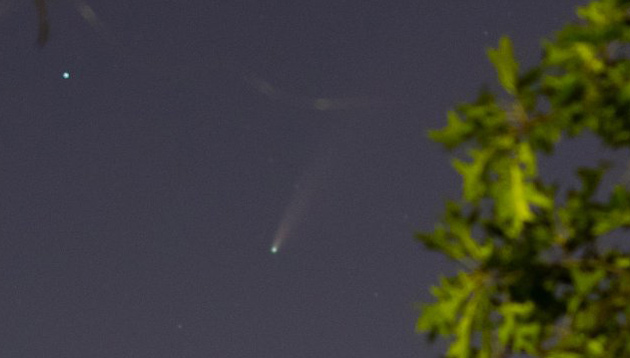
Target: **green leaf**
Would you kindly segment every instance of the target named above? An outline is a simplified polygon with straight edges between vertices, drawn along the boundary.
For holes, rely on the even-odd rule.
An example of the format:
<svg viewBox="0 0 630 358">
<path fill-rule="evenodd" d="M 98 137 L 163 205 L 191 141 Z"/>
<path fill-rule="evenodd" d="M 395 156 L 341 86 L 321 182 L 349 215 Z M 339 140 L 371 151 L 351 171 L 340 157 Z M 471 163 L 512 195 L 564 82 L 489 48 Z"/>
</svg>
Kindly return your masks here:
<svg viewBox="0 0 630 358">
<path fill-rule="evenodd" d="M 625 269 L 630 268 L 630 257 L 620 257 L 616 259 L 614 263 L 617 268 L 621 269 Z"/>
<path fill-rule="evenodd" d="M 554 202 L 553 198 L 537 189 L 533 183 L 525 183 L 525 193 L 529 202 L 534 205 L 541 208 L 549 210 L 553 208 Z"/>
<path fill-rule="evenodd" d="M 446 335 L 453 332 L 457 320 L 465 303 L 469 298 L 475 287 L 474 283 L 469 274 L 461 272 L 456 277 L 448 278 L 441 278 L 440 282 L 440 286 L 432 286 L 431 291 L 432 295 L 438 300 L 435 303 L 423 305 L 421 315 L 416 324 L 416 330 L 420 332 L 430 332 L 434 334 Z"/>
<path fill-rule="evenodd" d="M 624 227 L 630 227 L 630 194 L 626 189 L 619 185 L 617 185 L 611 194 L 609 201 L 604 209 L 594 212 L 593 215 L 596 219 L 596 220 L 593 230 L 594 235 L 603 235 L 611 231 Z"/>
<path fill-rule="evenodd" d="M 498 334 L 499 342 L 506 347 L 514 335 L 517 324 L 517 320 L 520 318 L 526 318 L 534 311 L 534 304 L 531 302 L 526 302 L 522 303 L 518 302 L 508 302 L 503 304 L 498 308 L 503 317 L 503 321 L 498 330 Z"/>
<path fill-rule="evenodd" d="M 464 141 L 469 134 L 473 129 L 471 124 L 463 121 L 455 111 L 449 111 L 447 115 L 447 126 L 441 129 L 429 131 L 429 138 L 444 145 L 448 150 L 452 149 Z"/>
<path fill-rule="evenodd" d="M 606 1 L 594 1 L 586 6 L 578 7 L 577 12 L 579 17 L 599 26 L 605 25 L 623 18 L 623 14 L 614 2 Z"/>
<path fill-rule="evenodd" d="M 578 168 L 577 173 L 580 178 L 582 182 L 582 187 L 581 192 L 584 198 L 589 198 L 595 194 L 598 187 L 601 181 L 602 177 L 605 172 L 611 165 L 605 162 L 601 162 L 597 168 L 590 168 L 584 167 Z"/>
<path fill-rule="evenodd" d="M 526 221 L 532 220 L 533 215 L 530 209 L 526 195 L 525 196 L 524 181 L 522 171 L 519 165 L 515 161 L 510 167 L 510 173 L 512 200 L 514 207 L 514 219 L 515 225 L 520 226 Z"/>
<path fill-rule="evenodd" d="M 495 200 L 495 209 L 498 220 L 502 223 L 507 225 L 506 232 L 513 238 L 519 235 L 524 226 L 525 222 L 529 221 L 533 219 L 533 214 L 530 208 L 526 192 L 527 183 L 524 182 L 523 173 L 518 161 L 514 159 L 506 159 L 497 167 L 499 179 L 492 188 L 492 195 Z"/>
<path fill-rule="evenodd" d="M 466 162 L 456 159 L 453 160 L 453 167 L 462 175 L 463 181 L 463 188 L 464 198 L 469 201 L 474 203 L 483 197 L 486 193 L 487 181 L 485 177 L 487 166 L 494 152 L 490 150 L 471 150 L 470 154 L 472 158 L 472 162 Z"/>
<path fill-rule="evenodd" d="M 470 342 L 475 315 L 476 310 L 479 303 L 483 296 L 481 294 L 477 293 L 467 302 L 464 311 L 457 324 L 455 329 L 456 339 L 451 345 L 448 351 L 447 357 L 460 358 L 468 358 L 470 355 Z"/>
<path fill-rule="evenodd" d="M 524 169 L 524 174 L 528 177 L 532 177 L 537 175 L 537 169 L 536 156 L 529 143 L 527 142 L 520 142 L 517 147 L 518 153 L 518 157 L 524 166 L 525 170 Z"/>
<path fill-rule="evenodd" d="M 460 204 L 452 201 L 448 201 L 446 207 L 446 213 L 442 222 L 437 224 L 433 233 L 417 233 L 416 237 L 424 243 L 427 248 L 440 251 L 453 259 L 463 262 L 478 261 L 488 257 L 492 254 L 493 246 L 492 241 L 482 245 L 472 237 L 472 231 L 471 222 L 475 221 L 478 213 L 474 211 L 466 215 L 462 211 Z"/>
<path fill-rule="evenodd" d="M 521 324 L 516 328 L 514 335 L 513 350 L 516 352 L 525 352 L 534 356 L 537 352 L 537 346 L 539 342 L 539 336 L 541 332 L 541 324 L 534 322 Z"/>
<path fill-rule="evenodd" d="M 571 277 L 575 286 L 576 293 L 580 295 L 585 295 L 591 292 L 598 283 L 605 277 L 606 273 L 603 269 L 596 269 L 592 271 L 584 271 L 577 267 L 572 267 L 570 270 Z"/>
<path fill-rule="evenodd" d="M 595 73 L 599 73 L 603 71 L 605 67 L 604 63 L 596 56 L 598 56 L 594 47 L 592 44 L 582 43 L 577 43 L 573 46 L 575 51 L 582 60 L 586 68 L 590 70 Z"/>
<path fill-rule="evenodd" d="M 519 66 L 514 56 L 513 46 L 509 37 L 505 36 L 500 39 L 498 49 L 488 49 L 487 54 L 490 60 L 494 65 L 498 75 L 499 80 L 504 89 L 510 94 L 515 95 L 518 76 Z"/>
<path fill-rule="evenodd" d="M 604 355 L 606 338 L 605 336 L 600 336 L 595 339 L 590 339 L 587 344 L 587 350 L 589 354 L 590 357 L 600 357 Z"/>
<path fill-rule="evenodd" d="M 441 223 L 435 225 L 434 233 L 417 233 L 416 237 L 429 249 L 441 251 L 441 252 L 455 260 L 462 260 L 466 255 L 463 247 L 451 239 L 451 235 L 448 227 Z"/>
</svg>

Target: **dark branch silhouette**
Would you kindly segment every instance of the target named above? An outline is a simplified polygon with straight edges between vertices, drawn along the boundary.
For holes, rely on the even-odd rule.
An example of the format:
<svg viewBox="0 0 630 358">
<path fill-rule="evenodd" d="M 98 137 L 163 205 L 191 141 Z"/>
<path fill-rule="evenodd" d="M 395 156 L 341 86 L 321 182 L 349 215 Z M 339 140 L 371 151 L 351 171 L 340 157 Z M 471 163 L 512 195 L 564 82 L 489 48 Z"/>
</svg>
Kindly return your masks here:
<svg viewBox="0 0 630 358">
<path fill-rule="evenodd" d="M 49 32 L 50 28 L 47 17 L 47 9 L 45 0 L 35 0 L 35 4 L 38 16 L 39 29 L 37 41 L 38 45 L 42 47 L 47 43 L 49 36 Z"/>
</svg>

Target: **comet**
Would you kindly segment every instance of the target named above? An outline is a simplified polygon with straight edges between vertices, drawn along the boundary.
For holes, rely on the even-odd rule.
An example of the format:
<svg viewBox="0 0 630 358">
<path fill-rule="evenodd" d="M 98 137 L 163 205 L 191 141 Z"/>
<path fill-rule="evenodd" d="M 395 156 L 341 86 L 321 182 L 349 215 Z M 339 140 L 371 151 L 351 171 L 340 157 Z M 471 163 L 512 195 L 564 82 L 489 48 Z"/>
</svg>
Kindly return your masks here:
<svg viewBox="0 0 630 358">
<path fill-rule="evenodd" d="M 271 248 L 272 253 L 277 253 L 287 240 L 295 232 L 297 227 L 301 224 L 307 213 L 319 183 L 322 180 L 317 176 L 312 177 L 310 171 L 307 171 L 305 175 L 301 178 L 301 183 L 296 186 L 290 202 L 285 209 L 284 213 L 275 233 Z"/>
<path fill-rule="evenodd" d="M 275 233 L 270 250 L 272 254 L 277 254 L 289 238 L 293 237 L 297 229 L 306 217 L 313 200 L 317 193 L 322 187 L 326 179 L 330 174 L 330 170 L 332 159 L 332 151 L 330 147 L 323 147 L 310 165 L 305 169 L 294 188 L 293 194 L 289 203 L 286 207 Z"/>
</svg>

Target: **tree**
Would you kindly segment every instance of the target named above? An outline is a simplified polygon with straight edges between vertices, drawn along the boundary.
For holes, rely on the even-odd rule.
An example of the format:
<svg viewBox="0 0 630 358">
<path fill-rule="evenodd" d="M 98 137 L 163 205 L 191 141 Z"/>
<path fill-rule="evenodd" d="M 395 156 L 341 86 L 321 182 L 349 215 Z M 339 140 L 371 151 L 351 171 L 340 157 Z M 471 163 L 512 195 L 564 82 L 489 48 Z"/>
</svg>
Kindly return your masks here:
<svg viewBox="0 0 630 358">
<path fill-rule="evenodd" d="M 567 25 L 554 38 L 543 42 L 543 55 L 540 64 L 528 71 L 520 71 L 510 39 L 505 37 L 488 54 L 508 99 L 500 99 L 484 90 L 473 103 L 462 104 L 448 113 L 446 127 L 429 132 L 430 138 L 466 159 L 453 158 L 453 166 L 462 177 L 463 187 L 461 198 L 446 203 L 446 213 L 432 232 L 418 233 L 417 238 L 429 249 L 436 250 L 463 266 L 455 276 L 441 278 L 439 285 L 431 289 L 435 302 L 422 305 L 416 330 L 427 333 L 431 341 L 439 336 L 450 341 L 446 357 L 467 358 L 485 358 L 523 356 L 558 358 L 630 357 L 630 255 L 617 249 L 602 248 L 597 244 L 604 235 L 630 228 L 630 193 L 622 184 L 606 189 L 600 186 L 600 180 L 610 165 L 604 161 L 596 167 L 579 167 L 576 172 L 581 184 L 576 188 L 547 183 L 537 172 L 537 159 L 540 154 L 551 155 L 562 139 L 592 133 L 610 148 L 630 148 L 630 0 L 598 0 L 577 9 L 580 22 Z"/>
</svg>

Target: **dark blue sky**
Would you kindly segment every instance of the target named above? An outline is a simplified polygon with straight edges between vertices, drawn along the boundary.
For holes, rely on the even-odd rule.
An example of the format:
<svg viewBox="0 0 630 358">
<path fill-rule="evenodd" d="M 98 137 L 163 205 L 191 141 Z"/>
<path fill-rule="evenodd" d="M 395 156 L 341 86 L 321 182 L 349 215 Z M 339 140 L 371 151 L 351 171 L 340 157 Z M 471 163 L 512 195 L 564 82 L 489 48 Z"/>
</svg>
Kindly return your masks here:
<svg viewBox="0 0 630 358">
<path fill-rule="evenodd" d="M 1 0 L 0 13 L 0 319 L 0 357 L 106 357 L 321 358 L 437 357 L 439 351 L 414 332 L 415 302 L 429 300 L 428 287 L 453 269 L 439 256 L 426 252 L 413 239 L 414 230 L 429 230 L 441 212 L 444 199 L 456 196 L 460 184 L 441 148 L 426 139 L 425 130 L 443 125 L 446 111 L 461 101 L 473 99 L 481 85 L 494 83 L 495 74 L 484 53 L 503 34 L 513 35 L 518 55 L 528 65 L 540 59 L 539 40 L 572 19 L 576 1 L 422 1 L 418 0 L 218 1 L 50 1 L 51 39 L 43 49 L 36 48 L 37 20 L 31 1 Z M 88 5 L 99 19 L 90 25 L 76 10 Z M 269 252 L 277 235 L 283 236 L 277 255 Z"/>
</svg>

